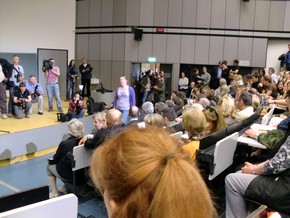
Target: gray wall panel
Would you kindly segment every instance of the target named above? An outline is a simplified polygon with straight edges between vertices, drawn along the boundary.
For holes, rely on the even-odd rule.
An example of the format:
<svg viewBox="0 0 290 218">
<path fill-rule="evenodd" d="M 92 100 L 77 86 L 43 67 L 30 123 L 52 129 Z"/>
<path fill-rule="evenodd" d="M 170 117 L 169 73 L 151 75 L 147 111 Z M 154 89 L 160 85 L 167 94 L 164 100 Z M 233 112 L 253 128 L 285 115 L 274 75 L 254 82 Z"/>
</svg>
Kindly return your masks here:
<svg viewBox="0 0 290 218">
<path fill-rule="evenodd" d="M 89 25 L 94 26 L 100 26 L 101 22 L 101 16 L 100 18 L 101 12 L 101 0 L 90 0 L 89 9 Z"/>
<path fill-rule="evenodd" d="M 181 63 L 194 63 L 195 41 L 195 36 L 187 36 L 185 35 L 181 37 Z"/>
<path fill-rule="evenodd" d="M 113 23 L 113 0 L 102 0 L 102 2 L 101 7 L 102 5 L 101 12 L 101 25 L 104 26 L 111 26 Z"/>
<path fill-rule="evenodd" d="M 113 25 L 124 25 L 126 22 L 126 4 L 127 0 L 114 0 L 113 5 L 114 9 L 113 10 Z"/>
<path fill-rule="evenodd" d="M 290 1 L 288 1 L 286 2 L 285 13 L 284 25 L 283 30 L 286 31 L 290 31 Z"/>
<path fill-rule="evenodd" d="M 183 0 L 183 11 L 182 22 L 182 26 L 187 27 L 194 27 L 196 26 L 196 22 L 197 6 L 197 0 Z"/>
<path fill-rule="evenodd" d="M 197 2 L 197 27 L 210 27 L 211 13 L 211 0 L 202 0 Z"/>
<path fill-rule="evenodd" d="M 140 42 L 134 40 L 134 34 L 126 34 L 125 39 L 125 60 L 128 61 L 138 61 L 138 51 L 139 43 L 142 43 L 142 41 Z"/>
<path fill-rule="evenodd" d="M 112 60 L 115 61 L 123 61 L 125 58 L 125 34 L 114 34 L 113 37 L 113 45 Z"/>
<path fill-rule="evenodd" d="M 88 46 L 89 51 L 88 58 L 90 60 L 99 60 L 100 56 L 100 35 L 96 34 L 91 34 L 93 35 L 89 35 L 88 42 L 89 48 Z"/>
<path fill-rule="evenodd" d="M 270 1 L 256 1 L 255 14 L 255 20 L 254 29 L 261 30 L 268 30 L 269 13 L 270 9 Z"/>
<path fill-rule="evenodd" d="M 264 67 L 266 66 L 267 52 L 267 39 L 258 39 L 254 38 L 253 41 L 252 61 L 251 65 L 255 67 Z"/>
<path fill-rule="evenodd" d="M 126 24 L 129 25 L 139 25 L 140 21 L 140 0 L 127 0 L 126 20 Z"/>
<path fill-rule="evenodd" d="M 120 81 L 119 83 L 120 79 L 119 81 L 120 76 L 124 75 L 124 62 L 114 62 L 113 60 L 112 65 L 112 89 L 115 90 L 117 86 L 118 88 L 120 85 Z"/>
<path fill-rule="evenodd" d="M 111 60 L 112 56 L 112 34 L 101 34 L 100 41 L 100 60 Z"/>
<path fill-rule="evenodd" d="M 160 62 L 165 63 L 166 59 L 166 53 L 167 49 L 166 44 L 167 46 L 167 36 L 165 35 L 153 35 L 153 56 L 156 57 L 157 57 L 157 61 Z"/>
<path fill-rule="evenodd" d="M 193 63 L 200 64 L 208 64 L 209 60 L 209 36 L 196 36 L 195 53 L 195 62 Z"/>
<path fill-rule="evenodd" d="M 172 77 L 171 82 L 172 86 L 172 90 L 178 90 L 178 84 L 180 72 L 179 73 L 180 69 L 180 65 L 178 64 L 173 64 L 172 71 Z"/>
<path fill-rule="evenodd" d="M 269 28 L 269 30 L 273 30 L 282 31 L 284 26 L 285 10 L 286 5 L 286 1 L 271 1 L 270 10 Z"/>
<path fill-rule="evenodd" d="M 225 26 L 226 2 L 226 0 L 212 0 L 212 4 L 211 19 L 211 27 L 214 28 L 224 28 Z"/>
<path fill-rule="evenodd" d="M 216 65 L 219 61 L 223 60 L 224 50 L 224 37 L 210 37 L 210 41 L 209 56 L 209 64 Z"/>
<path fill-rule="evenodd" d="M 167 24 L 168 18 L 167 20 L 168 14 L 168 0 L 155 0 L 154 3 L 154 25 L 157 26 L 167 26 L 168 22 Z"/>
<path fill-rule="evenodd" d="M 255 1 L 252 1 L 248 2 L 241 2 L 241 7 L 240 11 L 241 13 L 240 22 L 240 28 L 243 29 L 253 29 L 254 27 L 255 8 Z"/>
<path fill-rule="evenodd" d="M 144 37 L 143 38 L 141 43 L 140 41 L 139 48 L 139 61 L 142 62 L 147 62 L 148 57 L 154 56 L 153 55 L 152 47 L 153 41 L 153 35 L 151 34 L 146 34 L 142 36 Z"/>
<path fill-rule="evenodd" d="M 103 84 L 105 88 L 111 89 L 113 88 L 112 85 L 112 62 L 110 61 L 100 61 L 100 76 L 99 78 L 100 80 Z"/>
<path fill-rule="evenodd" d="M 232 63 L 234 59 L 236 59 L 238 56 L 238 38 L 230 37 L 225 37 L 224 46 L 224 57 L 223 59 L 228 61 L 228 63 Z"/>
<path fill-rule="evenodd" d="M 179 35 L 168 35 L 167 38 L 167 50 L 166 61 L 169 63 L 179 63 L 180 61 L 180 56 L 181 36 Z"/>
<path fill-rule="evenodd" d="M 240 0 L 227 0 L 226 7 L 226 18 L 225 27 L 228 28 L 239 28 L 240 24 Z"/>
<path fill-rule="evenodd" d="M 86 34 L 82 35 L 76 35 L 76 59 L 78 59 L 78 60 L 82 58 L 83 57 L 88 57 L 88 35 Z"/>
<path fill-rule="evenodd" d="M 88 63 L 94 68 L 92 72 L 92 77 L 99 78 L 100 76 L 100 61 L 92 60 L 88 60 Z M 78 84 L 81 84 L 81 82 L 80 80 Z M 81 63 L 77 65 L 78 67 Z"/>
<path fill-rule="evenodd" d="M 239 38 L 238 51 L 238 59 L 241 60 L 249 61 L 249 63 L 251 66 L 252 52 L 253 38 Z"/>
<path fill-rule="evenodd" d="M 181 26 L 182 24 L 182 1 L 178 0 L 169 0 L 168 15 L 168 26 Z"/>
<path fill-rule="evenodd" d="M 77 10 L 76 17 L 76 26 L 88 26 L 89 24 L 89 12 L 88 14 L 89 8 L 89 1 L 77 1 L 76 4 L 76 12 Z"/>
<path fill-rule="evenodd" d="M 140 0 L 140 25 L 153 25 L 154 13 L 154 0 Z"/>
</svg>

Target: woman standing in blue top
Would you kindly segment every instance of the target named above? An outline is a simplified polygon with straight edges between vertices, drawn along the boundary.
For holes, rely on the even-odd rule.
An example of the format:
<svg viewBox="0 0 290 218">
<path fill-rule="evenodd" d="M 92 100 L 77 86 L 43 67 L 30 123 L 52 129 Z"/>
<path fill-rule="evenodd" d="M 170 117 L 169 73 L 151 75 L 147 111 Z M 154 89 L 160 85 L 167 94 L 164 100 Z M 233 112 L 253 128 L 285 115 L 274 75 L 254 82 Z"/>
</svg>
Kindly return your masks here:
<svg viewBox="0 0 290 218">
<path fill-rule="evenodd" d="M 75 61 L 76 60 L 72 59 L 69 64 L 67 70 L 67 88 L 66 97 L 66 101 L 70 101 L 69 100 L 74 98 L 75 91 L 75 87 L 77 76 L 78 70 L 77 72 L 77 67 L 75 65 Z"/>
<path fill-rule="evenodd" d="M 115 97 L 113 105 L 113 107 L 121 111 L 122 112 L 123 122 L 125 124 L 129 123 L 128 122 L 128 115 L 129 109 L 131 106 L 135 106 L 136 103 L 135 98 L 135 93 L 134 89 L 130 86 L 127 85 L 127 80 L 125 76 L 121 76 L 120 79 L 120 87 L 117 88 Z"/>
</svg>

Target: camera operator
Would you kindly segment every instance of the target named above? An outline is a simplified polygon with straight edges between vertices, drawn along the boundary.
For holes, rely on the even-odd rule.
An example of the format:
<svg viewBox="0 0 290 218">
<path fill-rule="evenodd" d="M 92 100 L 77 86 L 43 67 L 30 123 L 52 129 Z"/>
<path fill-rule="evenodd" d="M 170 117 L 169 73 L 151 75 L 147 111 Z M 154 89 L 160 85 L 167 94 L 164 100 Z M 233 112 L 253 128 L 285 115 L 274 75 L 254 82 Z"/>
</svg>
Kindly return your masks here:
<svg viewBox="0 0 290 218">
<path fill-rule="evenodd" d="M 51 65 L 50 69 L 45 69 L 45 74 L 47 85 L 47 89 L 49 112 L 53 111 L 53 93 L 55 94 L 58 110 L 59 112 L 63 112 L 62 107 L 60 96 L 60 94 L 58 82 L 58 78 L 60 75 L 60 70 L 58 66 L 55 66 L 55 62 L 54 59 L 50 58 L 49 61 L 50 65 Z"/>
<path fill-rule="evenodd" d="M 30 75 L 28 83 L 26 85 L 26 89 L 30 92 L 32 100 L 31 102 L 34 103 L 38 102 L 38 113 L 39 115 L 43 115 L 43 93 L 44 93 L 42 88 L 38 82 L 37 84 L 37 80 L 35 75 Z M 33 105 L 28 113 L 31 114 L 33 110 Z"/>
<path fill-rule="evenodd" d="M 77 68 L 75 65 L 75 61 L 76 60 L 72 59 L 69 64 L 67 70 L 67 88 L 66 97 L 66 101 L 70 101 L 68 100 L 73 99 L 75 92 L 75 88 L 77 76 L 78 73 Z"/>
<path fill-rule="evenodd" d="M 23 117 L 23 110 L 25 114 L 26 119 L 27 118 L 31 117 L 29 115 L 30 108 L 32 107 L 31 98 L 30 92 L 26 89 L 26 85 L 24 82 L 20 82 L 19 87 L 15 92 L 14 95 L 14 109 L 16 116 L 17 119 L 22 119 Z"/>
<path fill-rule="evenodd" d="M 81 96 L 79 92 L 76 92 L 74 96 L 74 98 L 69 101 L 69 105 L 68 114 L 71 114 L 73 118 L 80 118 L 84 117 L 85 110 L 84 107 L 84 103 Z"/>
<path fill-rule="evenodd" d="M 82 65 L 79 66 L 79 71 L 81 74 L 81 82 L 83 86 L 82 95 L 84 98 L 85 94 L 85 86 L 87 89 L 87 97 L 90 97 L 91 95 L 90 89 L 91 83 L 91 79 L 93 67 L 91 67 L 91 65 L 86 62 L 88 61 L 84 58 L 82 58 Z"/>
</svg>

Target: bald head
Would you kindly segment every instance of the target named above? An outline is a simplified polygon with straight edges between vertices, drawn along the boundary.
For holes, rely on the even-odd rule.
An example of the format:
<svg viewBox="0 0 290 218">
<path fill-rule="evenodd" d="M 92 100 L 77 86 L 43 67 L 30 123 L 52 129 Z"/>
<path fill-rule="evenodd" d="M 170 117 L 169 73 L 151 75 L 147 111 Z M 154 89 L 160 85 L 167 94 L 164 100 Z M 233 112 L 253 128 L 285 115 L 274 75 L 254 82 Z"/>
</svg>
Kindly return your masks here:
<svg viewBox="0 0 290 218">
<path fill-rule="evenodd" d="M 108 127 L 121 124 L 122 122 L 122 114 L 119 110 L 115 109 L 111 109 L 106 113 L 106 117 L 107 125 Z"/>
<path fill-rule="evenodd" d="M 137 118 L 139 115 L 139 110 L 137 106 L 131 106 L 129 110 L 129 116 L 132 118 Z"/>
</svg>

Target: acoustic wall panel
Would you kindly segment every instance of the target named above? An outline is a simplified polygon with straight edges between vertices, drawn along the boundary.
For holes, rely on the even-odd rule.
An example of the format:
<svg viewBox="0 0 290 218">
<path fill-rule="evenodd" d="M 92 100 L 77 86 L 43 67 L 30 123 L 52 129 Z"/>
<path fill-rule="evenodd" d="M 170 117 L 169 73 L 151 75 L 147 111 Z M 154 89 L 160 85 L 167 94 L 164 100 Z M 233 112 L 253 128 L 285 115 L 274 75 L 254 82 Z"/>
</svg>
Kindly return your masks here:
<svg viewBox="0 0 290 218">
<path fill-rule="evenodd" d="M 96 60 L 88 60 L 88 63 L 93 67 L 92 74 L 92 78 L 100 78 L 100 61 Z M 77 66 L 79 67 L 81 63 L 80 62 Z M 81 84 L 81 82 L 80 80 L 78 84 Z M 78 91 L 78 86 L 77 89 Z"/>
<path fill-rule="evenodd" d="M 195 64 L 208 64 L 209 62 L 209 36 L 196 36 L 195 51 Z"/>
<path fill-rule="evenodd" d="M 113 25 L 124 25 L 126 22 L 126 4 L 127 0 L 114 0 L 113 5 Z"/>
<path fill-rule="evenodd" d="M 88 38 L 89 38 L 87 34 L 84 34 L 80 35 L 76 35 L 76 59 L 80 60 L 83 57 L 88 57 L 89 52 L 88 51 L 88 47 L 89 43 L 88 42 Z"/>
<path fill-rule="evenodd" d="M 126 24 L 129 25 L 139 25 L 140 21 L 140 0 L 127 0 L 126 20 Z"/>
<path fill-rule="evenodd" d="M 183 0 L 182 25 L 184 27 L 194 27 L 196 26 L 197 10 L 197 0 Z"/>
<path fill-rule="evenodd" d="M 224 37 L 218 37 L 212 36 L 211 38 L 210 36 L 210 40 L 209 57 L 209 64 L 212 65 L 217 65 L 217 63 L 222 60 L 223 60 L 224 52 Z"/>
<path fill-rule="evenodd" d="M 285 11 L 286 5 L 286 1 L 271 1 L 270 8 L 269 26 L 269 30 L 273 30 L 282 31 L 284 26 Z"/>
<path fill-rule="evenodd" d="M 168 35 L 167 38 L 167 47 L 166 62 L 169 63 L 179 63 L 180 61 L 180 56 L 181 36 L 179 35 Z"/>
<path fill-rule="evenodd" d="M 211 27 L 214 28 L 223 28 L 225 27 L 225 23 L 226 7 L 226 0 L 212 0 L 212 5 L 211 16 Z"/>
<path fill-rule="evenodd" d="M 251 66 L 252 58 L 252 52 L 253 38 L 239 38 L 238 51 L 238 59 L 241 61 L 248 61 L 249 65 L 247 66 Z"/>
<path fill-rule="evenodd" d="M 153 41 L 153 35 L 151 34 L 144 34 L 143 37 L 142 42 L 139 43 L 139 62 L 147 62 L 148 57 L 152 57 L 153 55 L 153 45 L 152 47 Z"/>
<path fill-rule="evenodd" d="M 226 15 L 225 24 L 225 28 L 233 29 L 235 28 L 239 28 L 240 24 L 240 6 L 241 0 L 227 0 L 226 5 Z"/>
<path fill-rule="evenodd" d="M 228 63 L 232 63 L 234 59 L 237 59 L 238 57 L 238 38 L 236 37 L 225 37 L 224 44 L 224 57 L 223 59 L 228 61 Z"/>
<path fill-rule="evenodd" d="M 180 62 L 183 63 L 194 63 L 194 59 L 195 53 L 194 55 L 195 49 L 195 36 L 183 35 L 181 37 L 181 58 Z"/>
<path fill-rule="evenodd" d="M 251 1 L 249 2 L 241 2 L 241 6 L 240 11 L 241 14 L 240 19 L 240 28 L 243 29 L 253 29 L 254 27 L 255 9 L 255 5 L 256 1 Z"/>
<path fill-rule="evenodd" d="M 152 26 L 153 25 L 154 13 L 154 0 L 140 0 L 140 25 L 148 26 Z"/>
<path fill-rule="evenodd" d="M 262 39 L 254 38 L 253 40 L 252 57 L 252 61 L 251 66 L 256 67 L 264 67 L 266 66 L 267 52 L 267 44 L 268 40 L 266 39 Z"/>
<path fill-rule="evenodd" d="M 286 31 L 290 31 L 290 1 L 288 1 L 286 2 L 285 13 L 284 25 L 283 30 Z"/>
<path fill-rule="evenodd" d="M 109 60 L 107 61 L 111 60 L 112 56 L 112 34 L 101 34 L 100 37 L 100 60 L 104 61 L 105 60 Z"/>
<path fill-rule="evenodd" d="M 114 34 L 113 37 L 113 43 L 112 60 L 115 61 L 124 61 L 125 57 L 125 34 Z"/>
<path fill-rule="evenodd" d="M 211 13 L 211 0 L 202 0 L 197 2 L 197 27 L 210 27 Z"/>
<path fill-rule="evenodd" d="M 101 9 L 101 25 L 104 26 L 109 26 L 113 25 L 113 8 L 114 10 L 113 4 L 113 0 L 102 0 Z"/>
<path fill-rule="evenodd" d="M 168 0 L 155 0 L 154 3 L 154 26 L 167 26 L 168 24 L 167 20 L 168 14 Z"/>
<path fill-rule="evenodd" d="M 168 26 L 175 26 L 180 27 L 182 24 L 182 1 L 178 0 L 169 0 L 168 13 Z"/>
<path fill-rule="evenodd" d="M 268 1 L 256 1 L 255 13 L 255 17 L 254 28 L 256 30 L 268 30 L 269 19 L 270 3 L 272 2 Z"/>
<path fill-rule="evenodd" d="M 77 10 L 76 17 L 76 27 L 84 26 L 88 26 L 89 24 L 89 1 L 77 1 L 76 4 L 76 12 Z"/>
<path fill-rule="evenodd" d="M 100 35 L 98 34 L 90 34 L 92 35 L 88 35 L 88 47 L 89 53 L 87 58 L 90 60 L 99 60 L 100 56 Z"/>
<path fill-rule="evenodd" d="M 135 41 L 134 38 L 134 34 L 126 34 L 125 37 L 125 60 L 128 61 L 137 62 L 138 60 L 138 53 L 139 43 L 142 43 L 142 41 Z"/>
<path fill-rule="evenodd" d="M 100 80 L 103 84 L 105 88 L 111 89 L 113 88 L 112 85 L 112 62 L 110 61 L 100 61 L 100 76 L 99 78 Z"/>
<path fill-rule="evenodd" d="M 116 88 L 120 86 L 120 76 L 124 75 L 124 63 L 123 61 L 117 62 L 113 61 L 112 64 L 112 89 L 115 90 L 116 90 Z"/>
<path fill-rule="evenodd" d="M 158 62 L 165 63 L 166 61 L 167 42 L 167 36 L 165 35 L 153 35 L 153 56 L 156 57 Z"/>
<path fill-rule="evenodd" d="M 90 0 L 89 7 L 89 25 L 92 26 L 100 26 L 101 22 L 101 0 Z"/>
</svg>

